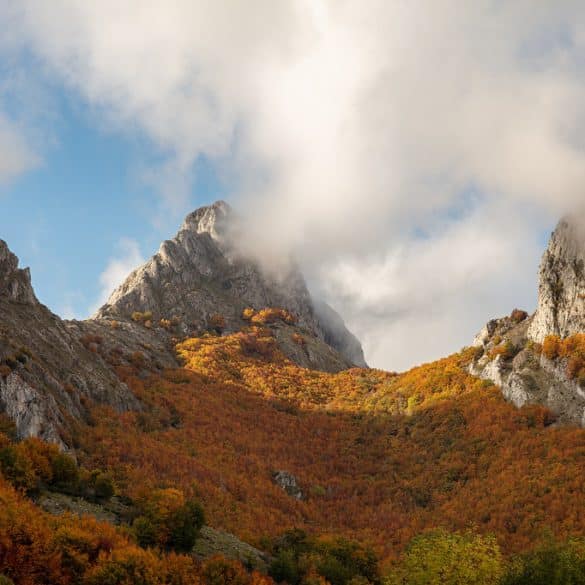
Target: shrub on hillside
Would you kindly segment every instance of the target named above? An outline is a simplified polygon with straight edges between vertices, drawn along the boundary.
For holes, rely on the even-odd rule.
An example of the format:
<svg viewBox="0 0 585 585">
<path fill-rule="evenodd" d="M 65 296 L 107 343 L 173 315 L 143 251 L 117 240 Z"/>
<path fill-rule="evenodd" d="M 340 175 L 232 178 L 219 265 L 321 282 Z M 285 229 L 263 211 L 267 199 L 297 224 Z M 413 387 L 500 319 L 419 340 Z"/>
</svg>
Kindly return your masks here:
<svg viewBox="0 0 585 585">
<path fill-rule="evenodd" d="M 239 562 L 227 559 L 220 556 L 216 556 L 204 561 L 202 568 L 202 573 L 205 585 L 250 585 L 251 578 Z"/>
<path fill-rule="evenodd" d="M 252 307 L 248 307 L 243 310 L 242 315 L 242 319 L 249 321 L 255 315 L 255 311 Z"/>
<path fill-rule="evenodd" d="M 514 309 L 511 314 L 510 316 L 511 320 L 515 322 L 515 323 L 519 323 L 523 321 L 528 317 L 528 313 L 525 311 L 518 309 Z"/>
<path fill-rule="evenodd" d="M 517 348 L 508 340 L 507 340 L 494 347 L 490 352 L 490 357 L 493 359 L 499 356 L 504 360 L 508 360 L 513 358 L 518 352 Z"/>
<path fill-rule="evenodd" d="M 559 337 L 555 335 L 548 335 L 545 339 L 542 345 L 542 353 L 547 359 L 552 360 L 556 359 L 559 355 L 561 341 Z"/>
<path fill-rule="evenodd" d="M 79 470 L 75 461 L 73 458 L 63 453 L 59 453 L 53 458 L 51 463 L 52 471 L 52 485 L 61 490 L 73 493 L 76 492 L 79 484 Z"/>
<path fill-rule="evenodd" d="M 180 552 L 189 552 L 193 547 L 204 523 L 204 513 L 200 504 L 193 499 L 185 500 L 182 491 L 175 489 L 161 489 L 155 491 L 145 500 L 140 503 L 141 513 L 133 522 L 133 529 L 138 542 L 142 547 L 158 546 Z"/>
<path fill-rule="evenodd" d="M 167 524 L 169 531 L 169 535 L 166 545 L 176 552 L 187 552 L 191 551 L 204 524 L 204 514 L 203 509 L 199 503 L 192 500 L 188 500 L 180 507 L 170 514 Z"/>
<path fill-rule="evenodd" d="M 301 346 L 302 346 L 306 345 L 306 341 L 304 337 L 300 334 L 296 332 L 292 334 L 291 338 L 293 342 Z"/>
<path fill-rule="evenodd" d="M 224 330 L 226 326 L 226 322 L 224 317 L 220 314 L 212 314 L 208 321 L 208 328 L 213 331 L 220 335 Z"/>
<path fill-rule="evenodd" d="M 281 321 L 288 324 L 292 324 L 296 323 L 296 319 L 294 315 L 285 309 L 279 308 L 264 308 L 252 316 L 250 320 L 255 324 L 269 324 Z"/>
<path fill-rule="evenodd" d="M 545 338 L 542 348 L 542 354 L 550 360 L 565 360 L 565 371 L 568 378 L 572 380 L 577 380 L 580 385 L 585 384 L 585 334 L 576 334 L 561 340 L 558 336 L 551 335 Z"/>
<path fill-rule="evenodd" d="M 98 500 L 108 500 L 114 496 L 116 489 L 115 484 L 113 479 L 110 474 L 104 473 L 98 473 L 95 478 L 93 488 L 94 488 L 95 496 Z"/>
<path fill-rule="evenodd" d="M 138 323 L 145 323 L 152 320 L 153 315 L 151 311 L 139 312 L 141 311 L 134 311 L 131 315 L 132 320 Z"/>
<path fill-rule="evenodd" d="M 255 356 L 253 355 L 261 356 L 265 358 L 270 358 L 275 350 L 276 346 L 275 340 L 271 337 L 260 336 L 259 332 L 246 333 L 242 332 L 238 334 L 238 339 L 242 353 L 245 355 Z"/>
</svg>

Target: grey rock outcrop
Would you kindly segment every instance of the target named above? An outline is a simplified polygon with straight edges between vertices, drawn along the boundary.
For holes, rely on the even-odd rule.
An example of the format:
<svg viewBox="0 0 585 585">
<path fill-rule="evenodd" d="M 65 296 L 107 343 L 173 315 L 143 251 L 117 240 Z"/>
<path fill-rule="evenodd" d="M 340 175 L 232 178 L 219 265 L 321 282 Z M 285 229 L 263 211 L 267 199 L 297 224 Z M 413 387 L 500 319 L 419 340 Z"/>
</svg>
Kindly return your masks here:
<svg viewBox="0 0 585 585">
<path fill-rule="evenodd" d="M 476 355 L 469 367 L 470 373 L 482 379 L 491 381 L 500 388 L 504 397 L 519 408 L 525 405 L 534 404 L 544 405 L 555 415 L 558 423 L 585 425 L 585 392 L 576 381 L 567 378 L 565 363 L 553 363 L 538 351 L 538 346 L 527 337 L 527 333 L 532 323 L 532 318 L 527 318 L 519 323 L 508 317 L 500 319 L 490 321 L 478 336 L 475 341 Z"/>
<path fill-rule="evenodd" d="M 301 501 L 305 498 L 301 488 L 298 483 L 297 478 L 289 472 L 282 470 L 274 472 L 273 477 L 274 482 L 286 492 L 290 496 Z"/>
<path fill-rule="evenodd" d="M 18 258 L 9 249 L 5 241 L 0 240 L 0 296 L 4 297 L 16 302 L 22 303 L 33 304 L 38 302 L 34 293 L 31 282 L 30 273 L 29 268 L 21 269 L 18 268 Z"/>
<path fill-rule="evenodd" d="M 0 404 L 1 408 L 14 423 L 17 435 L 21 438 L 33 436 L 59 445 L 66 448 L 59 434 L 57 423 L 62 420 L 61 414 L 53 396 L 49 394 L 43 394 L 25 382 L 18 373 L 12 372 L 5 378 L 0 379 Z"/>
<path fill-rule="evenodd" d="M 33 291 L 28 270 L 19 269 L 17 259 L 3 241 L 0 246 L 0 336 L 0 409 L 14 421 L 18 437 L 38 436 L 65 447 L 72 441 L 68 435 L 67 422 L 71 417 L 83 420 L 87 413 L 87 405 L 91 403 L 107 404 L 120 411 L 139 407 L 137 400 L 101 356 L 84 345 L 83 340 L 87 332 L 85 325 L 79 330 L 62 320 L 38 301 Z"/>
<path fill-rule="evenodd" d="M 552 235 L 540 263 L 538 293 L 538 307 L 533 316 L 516 321 L 511 317 L 489 321 L 472 342 L 478 350 L 476 358 L 470 366 L 470 372 L 501 387 L 503 395 L 518 407 L 528 404 L 540 404 L 546 406 L 557 416 L 560 423 L 570 423 L 585 426 L 585 389 L 581 387 L 577 379 L 571 379 L 567 374 L 567 359 L 548 360 L 538 346 L 550 335 L 556 335 L 562 338 L 578 333 L 585 333 L 585 217 L 581 215 L 572 215 L 561 220 Z"/>
<path fill-rule="evenodd" d="M 547 335 L 555 334 L 564 337 L 585 331 L 585 218 L 575 216 L 562 219 L 553 234 L 541 261 L 538 297 L 538 307 L 528 331 L 528 338 L 541 343 Z"/>
<path fill-rule="evenodd" d="M 259 263 L 242 254 L 238 245 L 237 236 L 239 219 L 226 202 L 220 201 L 209 206 L 200 208 L 187 216 L 175 238 L 162 243 L 159 250 L 151 259 L 131 273 L 126 280 L 97 312 L 94 318 L 100 320 L 113 319 L 128 320 L 135 311 L 152 313 L 154 321 L 173 318 L 180 323 L 181 332 L 185 335 L 196 334 L 207 328 L 213 316 L 218 314 L 223 317 L 227 331 L 239 330 L 243 326 L 242 311 L 247 307 L 258 309 L 269 307 L 284 307 L 298 318 L 298 325 L 323 343 L 320 349 L 313 344 L 314 353 L 294 351 L 293 345 L 289 356 L 301 365 L 331 371 L 336 371 L 355 365 L 365 366 L 362 349 L 356 338 L 347 330 L 340 317 L 329 307 L 318 312 L 301 273 L 293 262 L 288 263 L 286 269 L 272 272 L 261 267 Z M 331 353 L 332 347 L 338 355 Z"/>
<path fill-rule="evenodd" d="M 367 367 L 362 346 L 358 338 L 349 331 L 340 315 L 331 307 L 325 302 L 315 299 L 313 305 L 326 342 L 337 350 L 352 363 L 359 367 Z"/>
</svg>

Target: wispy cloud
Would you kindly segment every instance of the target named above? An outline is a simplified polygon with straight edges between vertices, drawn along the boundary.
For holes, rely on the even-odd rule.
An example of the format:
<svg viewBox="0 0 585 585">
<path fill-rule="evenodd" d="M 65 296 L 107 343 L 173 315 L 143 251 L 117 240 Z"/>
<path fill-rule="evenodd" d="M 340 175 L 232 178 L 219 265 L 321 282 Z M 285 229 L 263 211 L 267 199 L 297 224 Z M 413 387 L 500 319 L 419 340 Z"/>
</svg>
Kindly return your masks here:
<svg viewBox="0 0 585 585">
<path fill-rule="evenodd" d="M 100 294 L 98 299 L 90 308 L 89 313 L 92 314 L 106 302 L 110 295 L 118 286 L 122 284 L 128 275 L 136 268 L 144 262 L 144 258 L 140 251 L 139 244 L 134 240 L 130 238 L 123 238 L 118 242 L 116 254 L 109 259 L 105 268 L 100 275 L 99 280 Z"/>
<path fill-rule="evenodd" d="M 20 128 L 0 111 L 0 152 L 2 153 L 0 157 L 0 184 L 5 183 L 10 181 L 39 164 L 40 159 L 30 146 L 24 137 L 22 129 Z"/>
</svg>

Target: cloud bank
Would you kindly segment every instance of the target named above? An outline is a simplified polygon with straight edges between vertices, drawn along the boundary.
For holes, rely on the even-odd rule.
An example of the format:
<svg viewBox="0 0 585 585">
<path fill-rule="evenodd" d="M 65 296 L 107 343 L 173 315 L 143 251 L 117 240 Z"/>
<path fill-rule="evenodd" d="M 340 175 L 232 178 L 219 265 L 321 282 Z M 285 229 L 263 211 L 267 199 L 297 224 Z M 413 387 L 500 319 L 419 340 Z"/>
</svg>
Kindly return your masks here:
<svg viewBox="0 0 585 585">
<path fill-rule="evenodd" d="M 250 215 L 250 226 L 271 246 L 295 250 L 313 286 L 338 308 L 364 342 L 369 362 L 395 370 L 436 357 L 467 343 L 484 320 L 522 304 L 534 305 L 540 231 L 581 198 L 585 177 L 584 127 L 585 123 L 585 6 L 578 1 L 513 0 L 509 2 L 445 0 L 391 1 L 262 0 L 209 2 L 181 0 L 152 2 L 7 0 L 0 11 L 14 35 L 8 42 L 11 51 L 31 50 L 49 73 L 93 106 L 98 120 L 112 129 L 141 135 L 156 148 L 163 163 L 148 178 L 159 187 L 164 205 L 174 208 L 186 205 L 195 162 L 203 156 L 212 161 L 234 188 L 233 202 Z"/>
</svg>

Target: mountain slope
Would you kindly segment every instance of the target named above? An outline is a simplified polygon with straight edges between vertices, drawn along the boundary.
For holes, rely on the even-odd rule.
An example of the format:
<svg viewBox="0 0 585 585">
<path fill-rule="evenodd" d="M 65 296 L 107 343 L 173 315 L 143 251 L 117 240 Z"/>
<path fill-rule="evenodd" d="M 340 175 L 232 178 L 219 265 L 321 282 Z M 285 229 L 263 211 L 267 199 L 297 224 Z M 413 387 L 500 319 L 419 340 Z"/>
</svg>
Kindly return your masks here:
<svg viewBox="0 0 585 585">
<path fill-rule="evenodd" d="M 119 412 L 137 406 L 135 397 L 113 372 L 111 368 L 85 347 L 76 334 L 67 324 L 37 301 L 32 288 L 29 271 L 18 268 L 18 259 L 0 239 L 0 408 L 14 420 L 19 436 L 38 436 L 64 446 L 67 442 L 67 420 L 73 418 L 82 420 L 87 413 L 88 402 L 108 403 Z"/>
<path fill-rule="evenodd" d="M 246 324 L 242 316 L 244 307 L 284 306 L 293 312 L 302 332 L 281 321 L 271 325 L 282 350 L 298 364 L 327 371 L 340 371 L 356 363 L 365 364 L 360 344 L 345 327 L 341 319 L 328 307 L 327 326 L 321 324 L 301 274 L 294 266 L 282 278 L 270 277 L 255 264 L 241 258 L 227 239 L 227 228 L 233 220 L 233 213 L 225 203 L 220 202 L 189 214 L 174 241 L 163 242 L 158 254 L 131 274 L 94 318 L 84 321 L 64 321 L 36 300 L 28 269 L 18 269 L 18 260 L 0 240 L 0 408 L 15 420 L 19 437 L 37 436 L 59 444 L 63 449 L 71 446 L 70 432 L 72 421 L 86 419 L 92 403 L 105 404 L 119 411 L 143 408 L 115 372 L 115 368 L 142 360 L 154 370 L 177 366 L 173 339 L 219 326 L 212 319 L 220 319 L 222 331 L 238 329 Z"/>
<path fill-rule="evenodd" d="M 387 563 L 396 559 L 416 535 L 435 528 L 494 534 L 505 555 L 534 548 L 549 531 L 558 540 L 585 534 L 584 429 L 557 425 L 579 412 L 577 380 L 562 380 L 561 369 L 584 344 L 568 340 L 538 345 L 527 337 L 533 319 L 521 311 L 488 324 L 471 349 L 399 375 L 366 368 L 341 369 L 349 364 L 326 342 L 343 337 L 346 353 L 359 349 L 331 312 L 328 334 L 299 274 L 293 270 L 287 285 L 269 280 L 256 266 L 235 257 L 221 238 L 223 203 L 194 213 L 174 241 L 164 244 L 156 257 L 133 273 L 93 320 L 64 322 L 36 300 L 28 276 L 3 242 L 0 246 L 0 406 L 16 423 L 18 436 L 37 435 L 72 450 L 89 479 L 110 475 L 124 501 L 147 504 L 152 493 L 178 502 L 184 494 L 197 494 L 214 529 L 225 530 L 266 551 L 286 529 L 300 528 L 315 536 L 350 537 L 371 545 Z M 0 491 L 11 508 L 0 517 L 0 541 L 15 544 L 14 558 L 25 575 L 35 549 L 68 566 L 77 542 L 86 551 L 85 564 L 134 570 L 136 558 L 156 564 L 165 576 L 154 577 L 147 583 L 190 582 L 171 578 L 165 566 L 184 560 L 137 547 L 127 529 L 117 532 L 91 522 L 52 522 L 43 514 L 33 527 L 39 534 L 21 539 L 35 511 L 0 480 Z M 19 473 L 9 455 L 19 451 L 35 457 L 47 448 L 29 440 L 10 447 L 0 431 L 0 468 Z M 249 307 L 247 294 L 259 301 L 291 302 L 299 311 L 297 319 L 287 307 Z M 35 578 L 21 583 L 43 583 L 42 566 L 34 562 Z M 499 379 L 503 390 L 478 377 Z M 17 523 L 19 505 L 26 513 L 25 523 Z M 556 413 L 531 401 L 550 405 Z M 168 537 L 163 529 L 155 537 Z"/>
<path fill-rule="evenodd" d="M 285 358 L 270 333 L 261 328 L 219 337 L 191 338 L 177 346 L 184 367 L 146 378 L 138 369 L 125 369 L 119 373 L 146 406 L 145 412 L 117 415 L 99 408 L 94 415 L 97 424 L 79 432 L 80 458 L 87 466 L 107 465 L 131 496 L 164 482 L 188 487 L 195 481 L 212 526 L 230 531 L 255 545 L 290 528 L 341 534 L 374 544 L 384 558 L 394 557 L 415 534 L 440 525 L 452 530 L 475 526 L 480 532 L 495 533 L 506 552 L 524 550 L 537 543 L 549 526 L 560 537 L 582 534 L 585 529 L 582 501 L 585 494 L 582 480 L 584 429 L 550 427 L 553 418 L 543 407 L 516 408 L 504 401 L 498 388 L 465 373 L 473 350 L 399 375 L 373 370 L 357 369 L 331 374 L 302 369 Z M 303 497 L 292 497 L 276 482 L 275 472 L 285 472 L 295 479 Z"/>
</svg>

